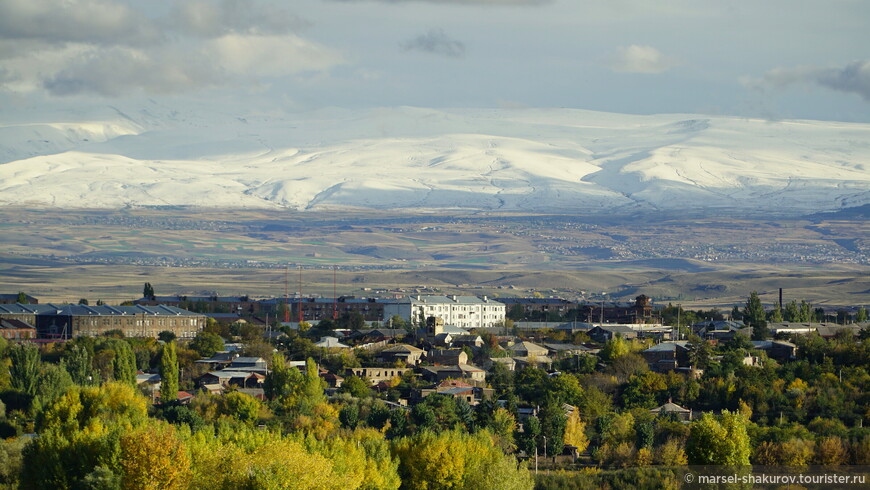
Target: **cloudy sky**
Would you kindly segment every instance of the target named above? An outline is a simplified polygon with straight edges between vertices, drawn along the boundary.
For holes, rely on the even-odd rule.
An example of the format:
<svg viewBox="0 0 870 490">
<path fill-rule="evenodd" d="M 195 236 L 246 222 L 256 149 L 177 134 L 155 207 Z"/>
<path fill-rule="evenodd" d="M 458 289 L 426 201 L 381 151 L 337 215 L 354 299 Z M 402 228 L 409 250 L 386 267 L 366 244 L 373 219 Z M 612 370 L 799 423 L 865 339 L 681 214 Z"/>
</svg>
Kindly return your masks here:
<svg viewBox="0 0 870 490">
<path fill-rule="evenodd" d="M 0 110 L 36 104 L 102 103 L 147 97 L 173 102 L 200 100 L 299 110 L 327 107 L 412 106 L 441 107 L 565 107 L 629 113 L 692 113 L 870 122 L 870 2 L 863 0 L 282 0 L 0 0 Z"/>
</svg>

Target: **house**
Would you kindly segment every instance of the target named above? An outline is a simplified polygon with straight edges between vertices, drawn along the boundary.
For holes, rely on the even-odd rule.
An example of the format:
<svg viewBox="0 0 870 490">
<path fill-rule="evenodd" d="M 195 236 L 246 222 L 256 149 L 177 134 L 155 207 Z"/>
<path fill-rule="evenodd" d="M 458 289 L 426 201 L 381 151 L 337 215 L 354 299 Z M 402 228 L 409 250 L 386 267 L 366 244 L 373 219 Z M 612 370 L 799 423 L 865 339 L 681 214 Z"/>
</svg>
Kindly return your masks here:
<svg viewBox="0 0 870 490">
<path fill-rule="evenodd" d="M 447 379 L 438 384 L 435 388 L 421 390 L 420 396 L 424 398 L 432 394 L 437 394 L 451 396 L 457 399 L 463 399 L 471 405 L 476 405 L 484 400 L 492 399 L 495 390 L 491 388 L 479 387 L 459 380 L 451 379 Z"/>
<path fill-rule="evenodd" d="M 657 416 L 663 415 L 667 416 L 668 415 L 674 416 L 679 421 L 684 422 L 688 422 L 692 420 L 692 411 L 673 403 L 669 399 L 668 403 L 650 410 L 651 413 Z"/>
<path fill-rule="evenodd" d="M 682 366 L 687 366 L 689 359 L 689 351 L 688 342 L 684 341 L 674 341 L 672 342 L 663 342 L 641 352 L 642 357 L 646 360 L 651 370 L 659 372 L 665 372 L 674 370 Z"/>
<path fill-rule="evenodd" d="M 545 347 L 530 342 L 524 341 L 522 342 L 517 342 L 505 348 L 512 357 L 545 357 L 549 354 L 549 350 Z"/>
<path fill-rule="evenodd" d="M 38 299 L 32 296 L 23 293 L 23 298 L 21 296 L 18 292 L 13 294 L 0 294 L 0 304 L 14 304 L 19 303 L 19 299 L 25 299 L 24 300 L 23 304 L 37 304 L 39 303 Z"/>
<path fill-rule="evenodd" d="M 225 370 L 209 372 L 201 376 L 197 382 L 198 386 L 205 387 L 208 385 L 217 385 L 223 388 L 233 387 L 240 388 L 262 388 L 265 379 L 264 375 L 258 373 L 239 371 L 231 371 Z"/>
<path fill-rule="evenodd" d="M 466 379 L 474 381 L 485 382 L 486 372 L 476 366 L 469 364 L 460 364 L 453 366 L 427 366 L 418 368 L 424 379 L 435 382 L 442 381 L 446 379 Z"/>
<path fill-rule="evenodd" d="M 621 335 L 623 339 L 627 340 L 637 338 L 637 332 L 631 328 L 625 325 L 598 325 L 587 332 L 588 336 L 593 340 L 600 343 L 605 343 L 617 335 Z"/>
<path fill-rule="evenodd" d="M 552 366 L 553 360 L 548 356 L 543 355 L 539 356 L 517 356 L 511 357 L 515 364 L 515 369 L 520 369 L 529 366 L 544 366 L 547 370 Z"/>
<path fill-rule="evenodd" d="M 764 341 L 751 341 L 753 347 L 766 352 L 769 357 L 781 362 L 796 359 L 797 346 L 791 342 L 778 340 L 766 340 Z"/>
<path fill-rule="evenodd" d="M 15 319 L 6 319 L 0 318 L 0 336 L 8 340 L 22 340 L 35 339 L 37 335 L 35 327 L 23 321 Z"/>
<path fill-rule="evenodd" d="M 338 338 L 330 336 L 322 336 L 318 342 L 314 343 L 315 347 L 331 349 L 331 348 L 340 349 L 346 349 L 351 347 L 340 342 Z"/>
<path fill-rule="evenodd" d="M 571 356 L 585 354 L 591 354 L 592 349 L 581 345 L 558 343 L 544 343 L 543 345 L 547 350 L 549 356 L 556 359 Z"/>
<path fill-rule="evenodd" d="M 397 315 L 418 326 L 422 326 L 429 323 L 428 318 L 440 319 L 440 325 L 454 325 L 458 327 L 467 329 L 496 327 L 505 321 L 505 305 L 488 297 L 462 296 L 451 295 L 449 296 L 410 296 L 385 303 L 383 320 L 387 322 L 391 318 Z M 432 329 L 426 333 L 433 337 L 441 332 L 436 329 L 438 322 L 432 324 Z"/>
<path fill-rule="evenodd" d="M 266 360 L 260 357 L 235 357 L 224 370 L 246 371 L 259 372 L 264 374 L 268 367 Z"/>
<path fill-rule="evenodd" d="M 427 356 L 427 361 L 435 365 L 452 365 L 467 364 L 468 360 L 468 356 L 467 353 L 460 349 L 431 349 Z"/>
<path fill-rule="evenodd" d="M 219 370 L 229 366 L 234 359 L 238 357 L 238 353 L 236 352 L 225 351 L 215 353 L 211 358 L 196 360 L 195 363 L 200 364 L 207 364 L 210 370 Z"/>
<path fill-rule="evenodd" d="M 344 378 L 336 374 L 329 372 L 327 372 L 320 375 L 321 378 L 325 381 L 326 385 L 330 388 L 336 388 L 336 389 L 341 387 L 344 380 Z"/>
<path fill-rule="evenodd" d="M 421 358 L 425 355 L 425 351 L 419 348 L 406 344 L 397 344 L 382 350 L 376 354 L 376 359 L 381 362 L 388 363 L 393 363 L 399 361 L 412 366 L 419 364 Z"/>
<path fill-rule="evenodd" d="M 389 381 L 395 378 L 400 377 L 406 372 L 411 370 L 411 368 L 381 367 L 359 367 L 357 368 L 349 368 L 347 371 L 348 375 L 352 375 L 358 377 L 368 379 L 373 387 L 374 386 L 381 382 Z"/>
<path fill-rule="evenodd" d="M 516 362 L 513 358 L 509 357 L 490 357 L 486 365 L 487 370 L 491 371 L 496 364 L 501 364 L 505 366 L 508 371 L 514 371 L 516 367 Z"/>
<path fill-rule="evenodd" d="M 479 335 L 467 334 L 460 334 L 452 337 L 451 342 L 452 346 L 457 347 L 462 347 L 467 346 L 473 348 L 478 348 L 482 347 L 484 343 L 482 339 Z"/>
</svg>

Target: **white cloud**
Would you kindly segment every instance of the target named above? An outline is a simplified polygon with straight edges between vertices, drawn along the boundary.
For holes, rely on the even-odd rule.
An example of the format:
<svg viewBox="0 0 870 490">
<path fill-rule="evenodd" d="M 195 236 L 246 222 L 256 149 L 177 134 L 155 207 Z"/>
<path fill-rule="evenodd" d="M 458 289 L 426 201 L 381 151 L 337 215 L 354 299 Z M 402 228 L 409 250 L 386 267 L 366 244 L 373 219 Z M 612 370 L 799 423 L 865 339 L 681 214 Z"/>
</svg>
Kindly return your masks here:
<svg viewBox="0 0 870 490">
<path fill-rule="evenodd" d="M 43 89 L 54 95 L 93 93 L 106 96 L 118 96 L 133 92 L 172 93 L 207 87 L 235 84 L 257 84 L 259 78 L 327 70 L 343 61 L 336 51 L 302 38 L 292 32 L 306 24 L 301 19 L 271 4 L 255 3 L 248 0 L 201 0 L 179 1 L 165 16 L 151 16 L 136 8 L 137 4 L 113 0 L 68 0 L 61 2 L 42 0 L 0 0 L 0 57 L 3 61 L 3 70 L 0 74 L 0 88 L 19 92 Z"/>
<path fill-rule="evenodd" d="M 609 66 L 613 71 L 628 73 L 661 73 L 679 64 L 673 58 L 663 55 L 660 51 L 653 47 L 645 45 L 631 45 L 626 47 L 620 47 L 616 51 L 610 58 Z"/>
</svg>

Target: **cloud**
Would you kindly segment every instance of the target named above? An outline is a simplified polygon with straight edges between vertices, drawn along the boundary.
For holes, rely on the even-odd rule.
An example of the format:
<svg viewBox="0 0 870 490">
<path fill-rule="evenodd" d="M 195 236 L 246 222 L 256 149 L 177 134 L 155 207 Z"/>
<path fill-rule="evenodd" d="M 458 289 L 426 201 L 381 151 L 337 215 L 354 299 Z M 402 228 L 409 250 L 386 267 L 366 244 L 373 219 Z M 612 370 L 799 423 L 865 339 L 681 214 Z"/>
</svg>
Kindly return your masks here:
<svg viewBox="0 0 870 490">
<path fill-rule="evenodd" d="M 870 60 L 860 60 L 852 62 L 840 67 L 821 68 L 812 66 L 803 66 L 788 68 L 779 67 L 769 71 L 760 79 L 744 79 L 743 83 L 748 87 L 761 90 L 772 88 L 782 88 L 795 84 L 815 84 L 836 91 L 856 94 L 860 96 L 866 101 L 870 102 Z"/>
<path fill-rule="evenodd" d="M 425 33 L 401 44 L 402 48 L 408 51 L 418 51 L 457 58 L 464 56 L 466 48 L 463 42 L 448 37 L 441 29 L 432 29 Z"/>
<path fill-rule="evenodd" d="M 630 45 L 630 46 L 618 48 L 614 54 L 609 58 L 609 65 L 611 69 L 617 72 L 630 73 L 661 73 L 679 64 L 674 59 L 663 55 L 660 51 L 653 47 L 644 45 Z"/>
<path fill-rule="evenodd" d="M 54 95 L 93 93 L 106 96 L 119 96 L 131 92 L 170 93 L 231 84 L 257 84 L 261 78 L 283 76 L 312 71 L 323 71 L 343 62 L 339 53 L 300 37 L 296 32 L 307 25 L 305 21 L 275 5 L 247 0 L 175 0 L 163 14 L 146 13 L 149 4 L 118 0 L 0 0 L 0 59 L 4 62 L 0 88 L 13 91 L 45 90 Z"/>
<path fill-rule="evenodd" d="M 138 12 L 127 5 L 115 0 L 76 0 L 59 2 L 51 0 L 0 0 L 0 39 L 39 39 L 50 42 L 73 42 L 141 44 L 155 42 L 161 37 L 160 31 L 151 19 L 145 18 Z"/>
<path fill-rule="evenodd" d="M 384 3 L 405 3 L 418 2 L 441 4 L 455 4 L 478 5 L 505 6 L 528 6 L 541 5 L 553 3 L 554 0 L 332 0 L 338 2 L 347 2 L 378 1 Z"/>
<path fill-rule="evenodd" d="M 303 72 L 324 70 L 342 61 L 338 54 L 293 35 L 253 36 L 230 34 L 210 41 L 194 49 L 179 49 L 171 45 L 156 49 L 146 50 L 128 47 L 115 47 L 108 49 L 90 49 L 71 59 L 67 66 L 52 76 L 43 80 L 42 87 L 52 94 L 61 96 L 88 93 L 114 97 L 136 90 L 158 94 L 182 92 L 188 90 L 229 84 L 234 82 L 245 83 L 261 78 L 289 75 Z"/>
<path fill-rule="evenodd" d="M 204 0 L 190 0 L 177 3 L 173 13 L 169 16 L 170 26 L 182 32 L 203 37 L 217 37 L 231 33 L 264 35 L 273 34 L 286 34 L 300 29 L 309 25 L 305 20 L 284 10 L 267 4 L 253 3 L 247 0 L 224 0 L 219 2 Z"/>
</svg>

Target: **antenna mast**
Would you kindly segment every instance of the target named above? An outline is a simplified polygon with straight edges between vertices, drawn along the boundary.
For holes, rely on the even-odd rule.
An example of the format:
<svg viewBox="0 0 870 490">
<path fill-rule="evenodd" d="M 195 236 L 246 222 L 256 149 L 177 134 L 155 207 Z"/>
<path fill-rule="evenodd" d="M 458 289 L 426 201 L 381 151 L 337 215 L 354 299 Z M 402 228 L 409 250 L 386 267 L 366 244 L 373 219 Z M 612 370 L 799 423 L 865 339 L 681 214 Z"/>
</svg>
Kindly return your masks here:
<svg viewBox="0 0 870 490">
<path fill-rule="evenodd" d="M 302 306 L 302 267 L 300 264 L 299 269 L 299 291 L 298 314 L 298 320 L 301 324 L 304 320 L 304 316 Z"/>
<path fill-rule="evenodd" d="M 285 323 L 290 321 L 289 290 L 288 292 L 289 284 L 289 265 L 285 269 L 285 275 L 284 306 L 284 316 L 283 320 Z"/>
<path fill-rule="evenodd" d="M 336 283 L 336 266 L 333 266 L 333 284 L 334 288 L 333 295 L 333 320 L 336 321 L 338 320 L 337 304 Z"/>
</svg>

